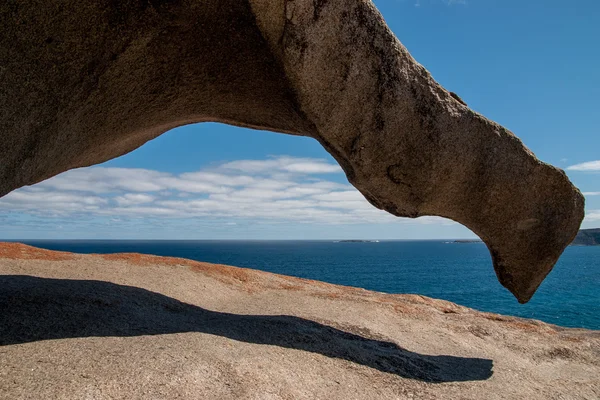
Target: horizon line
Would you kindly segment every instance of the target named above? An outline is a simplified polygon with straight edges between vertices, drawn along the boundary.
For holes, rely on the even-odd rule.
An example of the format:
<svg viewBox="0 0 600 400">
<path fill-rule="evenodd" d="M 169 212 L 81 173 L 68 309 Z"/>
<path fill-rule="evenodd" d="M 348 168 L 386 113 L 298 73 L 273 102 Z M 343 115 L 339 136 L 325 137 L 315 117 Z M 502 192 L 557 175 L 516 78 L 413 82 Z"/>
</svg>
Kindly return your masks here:
<svg viewBox="0 0 600 400">
<path fill-rule="evenodd" d="M 52 239 L 45 238 L 27 239 L 6 239 L 0 238 L 0 242 L 13 242 L 36 241 L 217 241 L 222 242 L 227 241 L 238 242 L 242 241 L 249 242 L 258 242 L 267 241 L 271 242 L 276 241 L 329 241 L 438 241 L 459 240 L 482 241 L 480 238 L 425 238 L 403 239 L 380 239 L 376 238 L 372 239 L 355 239 L 339 238 L 317 239 L 137 239 L 133 238 L 125 239 L 117 238 L 71 239 L 66 238 Z"/>
</svg>

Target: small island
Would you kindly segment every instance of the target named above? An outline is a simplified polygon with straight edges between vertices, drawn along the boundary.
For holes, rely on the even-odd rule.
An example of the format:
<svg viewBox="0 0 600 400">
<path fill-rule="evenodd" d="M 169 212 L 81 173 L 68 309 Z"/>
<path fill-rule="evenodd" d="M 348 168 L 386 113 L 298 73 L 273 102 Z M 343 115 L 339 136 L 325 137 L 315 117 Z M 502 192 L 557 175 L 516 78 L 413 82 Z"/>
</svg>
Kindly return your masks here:
<svg viewBox="0 0 600 400">
<path fill-rule="evenodd" d="M 377 243 L 380 241 L 378 240 L 359 240 L 354 239 L 350 240 L 341 240 L 335 242 L 337 243 Z"/>
</svg>

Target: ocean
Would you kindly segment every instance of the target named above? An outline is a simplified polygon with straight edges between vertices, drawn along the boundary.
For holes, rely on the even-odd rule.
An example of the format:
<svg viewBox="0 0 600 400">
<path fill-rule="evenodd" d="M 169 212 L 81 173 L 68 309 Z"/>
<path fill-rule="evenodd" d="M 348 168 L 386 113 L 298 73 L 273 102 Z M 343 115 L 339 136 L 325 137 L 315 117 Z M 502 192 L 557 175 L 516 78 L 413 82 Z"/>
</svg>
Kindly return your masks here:
<svg viewBox="0 0 600 400">
<path fill-rule="evenodd" d="M 164 256 L 181 257 L 201 261 L 231 265 L 390 293 L 413 293 L 447 300 L 479 310 L 536 319 L 563 326 L 593 329 L 600 329 L 600 246 L 570 246 L 529 303 L 521 305 L 497 281 L 486 246 L 482 243 L 452 243 L 441 241 L 391 241 L 369 242 L 302 241 L 112 241 L 105 240 L 48 241 L 27 240 L 23 243 L 42 248 L 80 253 L 109 253 L 134 252 Z"/>
</svg>

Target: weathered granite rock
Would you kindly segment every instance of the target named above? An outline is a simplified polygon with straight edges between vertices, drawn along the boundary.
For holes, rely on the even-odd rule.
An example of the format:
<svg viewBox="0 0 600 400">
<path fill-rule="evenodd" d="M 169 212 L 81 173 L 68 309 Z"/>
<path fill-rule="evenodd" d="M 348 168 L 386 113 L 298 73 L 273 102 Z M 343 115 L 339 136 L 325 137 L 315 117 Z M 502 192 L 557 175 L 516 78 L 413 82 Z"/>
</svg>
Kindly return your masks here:
<svg viewBox="0 0 600 400">
<path fill-rule="evenodd" d="M 481 399 L 498 400 L 597 399 L 600 391 L 600 332 L 581 329 L 567 329 L 537 321 L 480 312 L 442 300 L 415 295 L 392 295 L 257 271 L 180 259 L 135 254 L 83 255 L 48 251 L 18 244 L 0 243 L 0 399 L 219 399 Z"/>
<path fill-rule="evenodd" d="M 214 121 L 316 138 L 341 165 L 349 179 L 373 205 L 398 216 L 438 215 L 460 222 L 480 236 L 489 247 L 498 279 L 522 302 L 528 301 L 567 245 L 574 239 L 583 216 L 584 198 L 561 171 L 540 161 L 510 132 L 469 109 L 459 98 L 438 85 L 424 67 L 418 64 L 394 36 L 369 0 L 290 1 L 242 0 L 122 0 L 82 0 L 8 1 L 0 3 L 0 196 L 22 186 L 35 183 L 72 168 L 93 165 L 124 154 L 174 127 L 194 122 Z"/>
</svg>

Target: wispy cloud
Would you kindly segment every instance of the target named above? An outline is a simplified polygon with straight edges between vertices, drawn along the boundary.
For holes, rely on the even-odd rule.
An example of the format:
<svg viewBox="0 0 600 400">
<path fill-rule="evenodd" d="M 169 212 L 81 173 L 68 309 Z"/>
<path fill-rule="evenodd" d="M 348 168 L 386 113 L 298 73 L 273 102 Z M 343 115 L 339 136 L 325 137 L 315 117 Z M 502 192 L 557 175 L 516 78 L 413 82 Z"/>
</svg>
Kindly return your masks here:
<svg viewBox="0 0 600 400">
<path fill-rule="evenodd" d="M 226 163 L 221 166 L 222 169 L 241 171 L 247 173 L 260 173 L 277 171 L 290 173 L 305 174 L 313 174 L 336 173 L 342 172 L 341 168 L 335 164 L 331 164 L 323 160 L 307 158 L 302 158 L 286 157 L 284 156 L 267 160 L 243 160 Z"/>
<path fill-rule="evenodd" d="M 240 160 L 221 164 L 197 171 L 175 174 L 144 169 L 92 167 L 69 171 L 34 186 L 20 189 L 0 199 L 0 212 L 19 212 L 39 219 L 48 217 L 65 219 L 98 218 L 110 223 L 126 218 L 166 218 L 181 219 L 194 217 L 209 221 L 218 221 L 222 224 L 234 224 L 238 221 L 267 221 L 273 223 L 353 224 L 397 222 L 401 220 L 370 205 L 356 189 L 347 183 L 340 183 L 340 167 L 325 160 L 282 156 L 263 160 Z M 421 218 L 418 223 L 442 222 L 449 225 L 453 223 L 439 218 Z"/>
<path fill-rule="evenodd" d="M 595 161 L 586 162 L 578 164 L 577 164 L 567 167 L 567 170 L 574 171 L 600 171 L 600 160 Z"/>
<path fill-rule="evenodd" d="M 131 193 L 127 193 L 126 195 L 120 196 L 115 197 L 114 199 L 118 205 L 123 206 L 127 206 L 136 205 L 153 202 L 157 197 L 151 195 L 145 194 Z"/>
<path fill-rule="evenodd" d="M 600 192 L 583 192 L 582 194 L 587 197 L 588 196 L 600 196 Z"/>
<path fill-rule="evenodd" d="M 584 222 L 593 222 L 600 221 L 600 210 L 591 210 L 587 213 L 586 214 Z"/>
</svg>

